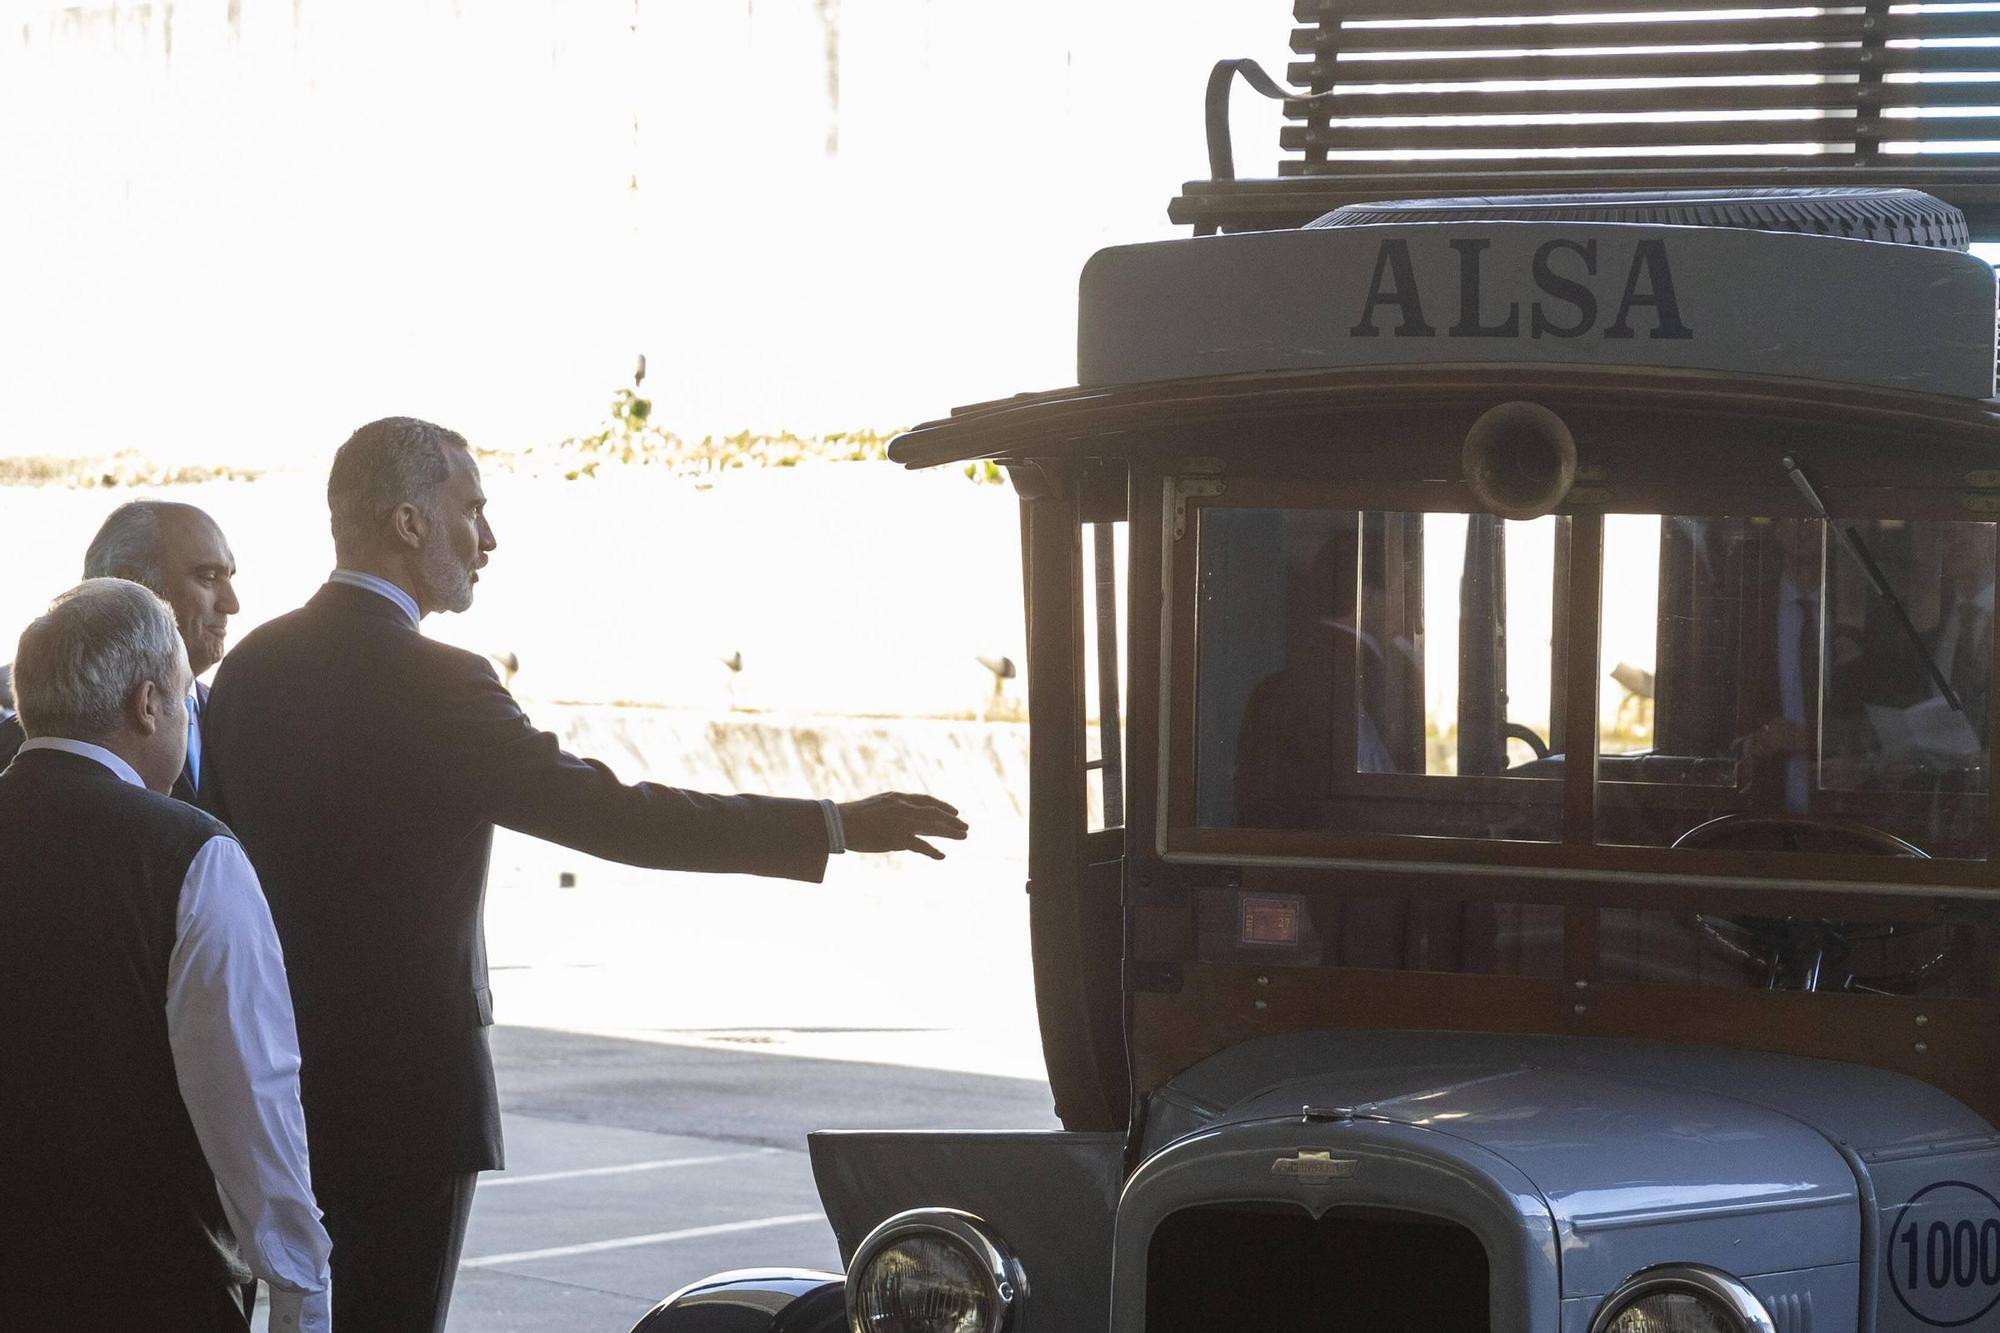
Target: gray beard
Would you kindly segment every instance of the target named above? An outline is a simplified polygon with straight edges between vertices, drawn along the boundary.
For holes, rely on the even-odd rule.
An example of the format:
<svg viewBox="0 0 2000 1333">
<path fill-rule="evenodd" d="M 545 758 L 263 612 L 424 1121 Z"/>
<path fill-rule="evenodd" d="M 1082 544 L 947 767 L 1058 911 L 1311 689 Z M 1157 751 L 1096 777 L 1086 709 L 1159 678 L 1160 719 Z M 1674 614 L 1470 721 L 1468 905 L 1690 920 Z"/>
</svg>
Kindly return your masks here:
<svg viewBox="0 0 2000 1333">
<path fill-rule="evenodd" d="M 419 574 L 428 603 L 438 611 L 463 613 L 473 605 L 474 590 L 469 571 L 458 560 L 448 544 L 442 543 L 424 549 Z"/>
</svg>

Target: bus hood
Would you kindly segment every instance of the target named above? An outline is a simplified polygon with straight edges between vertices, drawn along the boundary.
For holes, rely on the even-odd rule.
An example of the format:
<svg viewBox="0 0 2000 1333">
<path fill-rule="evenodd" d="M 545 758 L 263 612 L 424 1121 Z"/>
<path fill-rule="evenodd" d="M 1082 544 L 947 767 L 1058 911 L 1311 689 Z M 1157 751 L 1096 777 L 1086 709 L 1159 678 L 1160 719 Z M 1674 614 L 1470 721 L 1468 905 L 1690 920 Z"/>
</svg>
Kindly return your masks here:
<svg viewBox="0 0 2000 1333">
<path fill-rule="evenodd" d="M 1219 1149 L 1241 1132 L 1294 1134 L 1301 1152 L 1333 1152 L 1388 1131 L 1444 1161 L 1503 1162 L 1521 1174 L 1546 1205 L 1560 1253 L 1563 1295 L 1571 1298 L 1608 1292 L 1643 1262 L 1702 1262 L 1742 1275 L 1854 1264 L 1860 1253 L 1869 1157 L 1959 1151 L 1996 1142 L 1991 1129 L 1956 1101 L 1914 1080 L 1865 1068 L 1745 1053 L 1628 1042 L 1420 1033 L 1299 1033 L 1244 1044 L 1189 1069 L 1153 1097 L 1144 1142 L 1148 1157 L 1203 1141 Z"/>
</svg>

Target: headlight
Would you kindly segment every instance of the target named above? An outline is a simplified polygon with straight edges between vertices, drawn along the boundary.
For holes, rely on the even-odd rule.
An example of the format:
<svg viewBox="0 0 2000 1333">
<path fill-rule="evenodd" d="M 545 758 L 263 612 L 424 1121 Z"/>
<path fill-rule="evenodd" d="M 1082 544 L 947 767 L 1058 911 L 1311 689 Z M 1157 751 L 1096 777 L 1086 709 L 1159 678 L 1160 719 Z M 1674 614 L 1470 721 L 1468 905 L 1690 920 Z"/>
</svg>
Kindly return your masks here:
<svg viewBox="0 0 2000 1333">
<path fill-rule="evenodd" d="M 1762 1303 L 1739 1280 L 1717 1270 L 1693 1266 L 1666 1266 L 1645 1270 L 1631 1277 L 1604 1301 L 1590 1325 L 1590 1333 L 1775 1333 L 1774 1323 Z"/>
<path fill-rule="evenodd" d="M 857 1249 L 848 1270 L 846 1293 L 848 1320 L 853 1333 L 1004 1333 L 1026 1291 L 1021 1267 L 975 1217 L 954 1210 L 922 1209 L 893 1216 L 874 1229 Z"/>
</svg>

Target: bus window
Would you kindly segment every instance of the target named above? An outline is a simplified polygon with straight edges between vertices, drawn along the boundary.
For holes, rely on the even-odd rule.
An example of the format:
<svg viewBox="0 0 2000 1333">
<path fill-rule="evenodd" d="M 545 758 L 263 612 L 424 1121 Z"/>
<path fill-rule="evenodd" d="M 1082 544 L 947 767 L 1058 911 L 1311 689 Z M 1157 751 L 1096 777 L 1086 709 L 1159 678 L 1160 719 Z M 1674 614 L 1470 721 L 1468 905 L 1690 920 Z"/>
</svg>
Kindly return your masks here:
<svg viewBox="0 0 2000 1333">
<path fill-rule="evenodd" d="M 1623 845 L 1751 848 L 1983 858 L 1995 557 L 1992 523 L 1885 519 L 1850 523 L 1853 541 L 1818 519 L 1617 515 L 1606 520 L 1600 697 L 1599 840 Z M 1868 562 L 1873 562 L 1891 596 L 1879 592 Z"/>
<path fill-rule="evenodd" d="M 1121 693 L 1125 627 L 1120 611 L 1125 606 L 1127 525 L 1123 522 L 1082 524 L 1082 589 L 1084 668 L 1082 687 L 1084 692 L 1086 827 L 1091 832 L 1124 826 L 1124 751 L 1125 713 Z"/>
<path fill-rule="evenodd" d="M 1200 516 L 1196 598 L 1196 789 L 1201 826 L 1551 840 L 1560 836 L 1560 757 L 1550 753 L 1553 684 L 1551 633 L 1559 518 L 1505 524 L 1488 516 L 1210 506 Z"/>
</svg>

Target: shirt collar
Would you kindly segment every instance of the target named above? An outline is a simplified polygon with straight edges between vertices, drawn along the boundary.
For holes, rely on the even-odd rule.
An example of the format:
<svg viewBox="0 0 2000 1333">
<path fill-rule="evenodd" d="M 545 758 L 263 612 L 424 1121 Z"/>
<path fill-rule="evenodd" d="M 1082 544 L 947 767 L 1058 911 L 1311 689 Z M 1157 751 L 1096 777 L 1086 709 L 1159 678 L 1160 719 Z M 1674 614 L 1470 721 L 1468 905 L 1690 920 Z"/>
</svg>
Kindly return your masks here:
<svg viewBox="0 0 2000 1333">
<path fill-rule="evenodd" d="M 393 583 L 380 577 L 359 571 L 337 568 L 329 577 L 329 582 L 370 591 L 390 601 L 404 613 L 413 628 L 420 628 L 421 613 L 417 605 L 407 592 Z"/>
<path fill-rule="evenodd" d="M 108 749 L 89 743 L 61 737 L 38 737 L 25 740 L 19 750 L 23 753 L 36 750 L 54 750 L 90 759 L 104 766 L 123 781 L 132 785 L 142 787 L 146 785 L 134 769 L 123 759 Z"/>
</svg>

